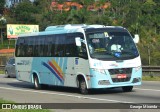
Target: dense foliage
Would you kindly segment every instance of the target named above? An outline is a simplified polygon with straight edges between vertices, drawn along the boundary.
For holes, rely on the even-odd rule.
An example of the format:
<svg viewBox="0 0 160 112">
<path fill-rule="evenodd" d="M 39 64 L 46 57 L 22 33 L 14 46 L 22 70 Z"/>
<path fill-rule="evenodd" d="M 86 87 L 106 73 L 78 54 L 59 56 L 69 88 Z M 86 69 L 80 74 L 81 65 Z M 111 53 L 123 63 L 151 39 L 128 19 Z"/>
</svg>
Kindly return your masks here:
<svg viewBox="0 0 160 112">
<path fill-rule="evenodd" d="M 2 14 L 4 9 L 5 0 L 1 0 L 0 5 L 0 14 Z"/>
<path fill-rule="evenodd" d="M 7 19 L 8 23 L 12 23 L 17 24 L 21 23 L 26 24 L 39 24 L 41 30 L 44 30 L 46 26 L 50 25 L 69 24 L 83 24 L 81 23 L 90 24 L 99 24 L 110 25 L 123 26 L 127 28 L 132 34 L 137 34 L 137 32 L 140 36 L 140 41 L 138 45 L 139 50 L 142 58 L 142 62 L 144 66 L 149 64 L 154 65 L 160 65 L 160 44 L 159 46 L 160 40 L 160 4 L 159 0 L 99 0 L 99 4 L 95 4 L 100 6 L 106 2 L 107 2 L 111 3 L 109 7 L 105 9 L 100 9 L 96 11 L 91 11 L 87 10 L 87 6 L 95 3 L 95 0 L 71 0 L 83 5 L 83 8 L 80 10 L 75 10 L 74 8 L 69 11 L 59 10 L 53 10 L 51 7 L 51 2 L 54 0 L 37 0 L 33 3 L 32 3 L 27 0 L 25 0 L 25 1 L 11 8 L 4 12 L 4 14 Z M 60 0 L 58 2 L 63 4 L 64 0 Z M 150 60 L 149 62 L 149 58 L 150 56 Z"/>
</svg>

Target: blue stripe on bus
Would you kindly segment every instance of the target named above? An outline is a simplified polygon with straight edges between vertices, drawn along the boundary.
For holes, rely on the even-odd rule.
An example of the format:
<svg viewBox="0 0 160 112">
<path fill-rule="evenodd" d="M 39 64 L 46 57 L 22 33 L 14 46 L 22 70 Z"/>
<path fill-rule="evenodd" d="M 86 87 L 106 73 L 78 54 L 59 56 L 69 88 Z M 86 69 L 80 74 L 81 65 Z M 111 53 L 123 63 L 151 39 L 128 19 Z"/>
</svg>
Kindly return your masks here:
<svg viewBox="0 0 160 112">
<path fill-rule="evenodd" d="M 64 83 L 62 79 L 58 76 L 54 69 L 52 69 L 49 65 L 44 62 L 41 63 L 50 70 L 62 83 Z"/>
</svg>

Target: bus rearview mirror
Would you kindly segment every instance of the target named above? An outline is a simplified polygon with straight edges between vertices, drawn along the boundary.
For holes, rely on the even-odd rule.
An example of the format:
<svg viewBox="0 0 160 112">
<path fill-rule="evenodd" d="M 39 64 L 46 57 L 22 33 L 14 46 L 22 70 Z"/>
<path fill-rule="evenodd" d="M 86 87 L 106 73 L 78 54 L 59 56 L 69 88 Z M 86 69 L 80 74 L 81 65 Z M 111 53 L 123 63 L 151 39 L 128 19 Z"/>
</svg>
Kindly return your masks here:
<svg viewBox="0 0 160 112">
<path fill-rule="evenodd" d="M 134 35 L 134 39 L 133 39 L 135 43 L 138 43 L 139 41 L 139 36 L 140 35 L 136 34 Z"/>
<path fill-rule="evenodd" d="M 76 46 L 81 46 L 81 38 L 80 37 L 77 37 L 75 38 Z"/>
</svg>

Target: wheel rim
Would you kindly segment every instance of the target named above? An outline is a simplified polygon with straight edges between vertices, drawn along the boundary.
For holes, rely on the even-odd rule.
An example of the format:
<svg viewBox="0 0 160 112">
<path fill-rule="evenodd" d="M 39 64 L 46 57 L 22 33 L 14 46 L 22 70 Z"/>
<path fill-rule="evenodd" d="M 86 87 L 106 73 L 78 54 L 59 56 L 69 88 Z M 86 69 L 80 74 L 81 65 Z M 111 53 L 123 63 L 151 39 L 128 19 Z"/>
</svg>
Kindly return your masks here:
<svg viewBox="0 0 160 112">
<path fill-rule="evenodd" d="M 80 84 L 80 87 L 81 93 L 86 93 L 86 85 L 84 81 L 83 80 Z"/>
<path fill-rule="evenodd" d="M 37 89 L 38 85 L 37 78 L 35 78 L 35 86 Z"/>
<path fill-rule="evenodd" d="M 84 91 L 86 87 L 84 83 L 85 82 L 81 83 L 81 90 Z"/>
</svg>

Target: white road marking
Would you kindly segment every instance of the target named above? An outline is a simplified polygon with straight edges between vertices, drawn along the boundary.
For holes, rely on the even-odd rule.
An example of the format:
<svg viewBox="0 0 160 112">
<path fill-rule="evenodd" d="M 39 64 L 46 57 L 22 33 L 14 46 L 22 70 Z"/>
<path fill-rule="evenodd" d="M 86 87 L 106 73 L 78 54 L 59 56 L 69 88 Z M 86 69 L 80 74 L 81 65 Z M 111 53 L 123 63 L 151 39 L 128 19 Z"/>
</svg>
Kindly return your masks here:
<svg viewBox="0 0 160 112">
<path fill-rule="evenodd" d="M 60 93 L 56 92 L 46 92 L 42 91 L 30 90 L 25 90 L 27 89 L 23 90 L 25 89 L 12 88 L 0 87 L 0 89 L 11 90 L 15 91 L 30 92 L 35 93 L 48 94 L 53 95 L 64 96 L 71 97 L 80 98 L 94 100 L 102 101 L 106 101 L 118 103 L 135 103 L 133 102 L 121 101 L 108 99 L 104 99 L 91 97 L 87 97 L 75 95 L 65 94 Z"/>
<path fill-rule="evenodd" d="M 146 89 L 138 88 L 134 88 L 134 89 L 146 91 L 153 91 L 160 92 L 160 90 L 150 89 Z"/>
</svg>

